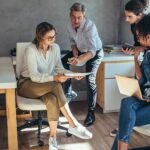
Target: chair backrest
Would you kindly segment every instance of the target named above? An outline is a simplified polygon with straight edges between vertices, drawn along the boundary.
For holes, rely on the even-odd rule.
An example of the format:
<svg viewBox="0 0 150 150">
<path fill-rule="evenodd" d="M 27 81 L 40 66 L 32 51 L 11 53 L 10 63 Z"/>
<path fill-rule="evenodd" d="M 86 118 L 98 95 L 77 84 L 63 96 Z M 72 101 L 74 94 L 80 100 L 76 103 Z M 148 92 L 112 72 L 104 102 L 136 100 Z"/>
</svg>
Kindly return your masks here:
<svg viewBox="0 0 150 150">
<path fill-rule="evenodd" d="M 31 42 L 21 42 L 20 44 L 20 42 L 16 44 L 16 70 L 17 78 L 21 77 L 20 76 L 20 75 L 22 68 L 23 61 L 24 57 L 24 53 L 26 48 L 30 43 L 31 45 Z"/>
</svg>

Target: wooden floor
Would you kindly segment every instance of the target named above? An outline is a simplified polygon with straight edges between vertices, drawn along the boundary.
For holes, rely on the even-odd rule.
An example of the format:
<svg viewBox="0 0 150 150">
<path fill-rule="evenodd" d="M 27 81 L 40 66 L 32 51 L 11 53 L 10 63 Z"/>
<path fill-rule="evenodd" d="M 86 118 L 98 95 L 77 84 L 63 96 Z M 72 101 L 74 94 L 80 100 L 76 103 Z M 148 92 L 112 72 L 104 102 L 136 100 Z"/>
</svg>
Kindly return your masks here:
<svg viewBox="0 0 150 150">
<path fill-rule="evenodd" d="M 78 138 L 74 136 L 67 138 L 64 132 L 58 131 L 57 135 L 59 146 L 60 144 L 60 150 L 110 150 L 113 142 L 114 138 L 109 136 L 110 131 L 116 127 L 117 127 L 117 121 L 118 115 L 117 113 L 103 114 L 102 115 L 101 110 L 98 106 L 96 109 L 96 121 L 94 125 L 88 128 L 93 134 L 93 138 L 90 140 L 83 140 Z M 31 131 L 18 132 L 18 136 L 19 150 L 48 150 L 48 141 L 49 133 L 48 128 L 46 128 L 42 130 L 42 139 L 46 145 L 42 147 L 43 148 L 37 146 L 37 136 L 36 131 L 31 130 Z M 70 105 L 71 109 L 73 113 L 79 121 L 79 122 L 83 123 L 84 119 L 85 119 L 87 107 L 86 108 L 86 103 L 82 101 L 79 102 L 71 102 Z M 136 132 L 134 132 L 131 140 L 130 147 L 130 148 L 137 147 L 146 146 L 150 145 L 150 137 L 145 136 Z M 6 118 L 0 118 L 0 150 L 7 150 L 7 133 L 6 122 Z M 64 117 L 61 117 L 61 120 L 65 122 Z M 18 125 L 19 124 L 23 123 L 20 121 L 18 121 Z"/>
</svg>

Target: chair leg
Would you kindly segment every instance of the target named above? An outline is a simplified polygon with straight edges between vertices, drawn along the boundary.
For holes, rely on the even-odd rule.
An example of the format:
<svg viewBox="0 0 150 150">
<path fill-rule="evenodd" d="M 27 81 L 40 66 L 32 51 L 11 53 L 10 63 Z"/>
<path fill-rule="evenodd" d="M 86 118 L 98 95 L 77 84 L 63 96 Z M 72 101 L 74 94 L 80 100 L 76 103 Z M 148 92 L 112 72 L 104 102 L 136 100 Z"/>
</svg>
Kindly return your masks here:
<svg viewBox="0 0 150 150">
<path fill-rule="evenodd" d="M 65 131 L 66 131 L 66 136 L 69 137 L 73 135 L 68 132 L 68 128 L 63 126 L 62 126 L 60 122 L 58 122 L 57 127 L 57 128 L 62 130 Z"/>
<path fill-rule="evenodd" d="M 35 125 L 36 125 L 36 120 L 28 120 L 28 122 L 27 120 L 25 124 L 18 127 L 17 126 L 17 131 L 21 131 L 23 129 L 31 127 Z"/>
<path fill-rule="evenodd" d="M 43 146 L 44 144 L 44 143 L 41 139 L 41 133 L 42 125 L 49 126 L 49 123 L 47 121 L 43 120 L 42 119 L 42 112 L 40 111 L 38 111 L 38 119 L 28 120 L 24 125 L 17 127 L 17 130 L 20 131 L 20 130 L 34 126 L 38 126 L 38 132 L 37 136 L 38 140 L 38 144 L 39 146 Z M 63 126 L 58 122 L 57 128 L 62 130 L 66 131 L 67 138 L 68 137 L 72 136 L 70 135 L 72 134 L 68 133 L 68 128 L 67 128 Z"/>
<path fill-rule="evenodd" d="M 42 125 L 49 126 L 49 125 L 48 121 L 42 120 Z"/>
<path fill-rule="evenodd" d="M 43 140 L 42 142 L 41 139 L 41 133 L 42 125 L 49 126 L 48 122 L 44 120 L 42 120 L 42 113 L 40 110 L 38 113 L 38 119 L 35 119 L 26 121 L 26 123 L 25 124 L 18 127 L 17 128 L 18 131 L 22 131 L 20 130 L 34 126 L 38 126 L 38 132 L 37 136 L 38 140 L 38 144 L 39 146 L 43 146 L 44 144 Z"/>
<path fill-rule="evenodd" d="M 68 128 L 67 128 L 63 126 L 58 124 L 57 127 L 59 129 L 63 130 L 68 131 Z"/>
<path fill-rule="evenodd" d="M 43 122 L 40 110 L 38 113 L 38 138 L 37 136 L 38 140 L 38 144 L 39 146 L 43 146 L 44 144 L 43 140 L 42 142 L 40 138 L 41 134 L 41 131 L 43 123 L 41 122 Z"/>
</svg>

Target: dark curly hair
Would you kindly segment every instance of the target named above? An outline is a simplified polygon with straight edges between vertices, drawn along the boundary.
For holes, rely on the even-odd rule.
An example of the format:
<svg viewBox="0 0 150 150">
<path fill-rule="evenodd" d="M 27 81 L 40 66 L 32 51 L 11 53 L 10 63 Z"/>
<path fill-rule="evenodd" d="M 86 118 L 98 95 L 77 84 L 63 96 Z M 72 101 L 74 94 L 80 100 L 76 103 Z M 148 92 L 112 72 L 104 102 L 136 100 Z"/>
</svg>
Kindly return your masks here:
<svg viewBox="0 0 150 150">
<path fill-rule="evenodd" d="M 32 43 L 34 43 L 38 48 L 39 44 L 39 43 L 47 32 L 53 30 L 56 32 L 56 31 L 55 27 L 51 24 L 47 22 L 43 22 L 39 24 L 38 24 L 36 28 L 36 36 Z"/>
<path fill-rule="evenodd" d="M 125 10 L 128 11 L 132 12 L 136 15 L 138 15 L 144 12 L 144 9 L 145 11 L 148 5 L 148 0 L 131 0 L 128 2 L 127 3 L 125 6 Z"/>
<path fill-rule="evenodd" d="M 143 35 L 141 36 L 146 37 L 149 33 L 150 35 L 150 14 L 148 14 L 144 16 L 141 21 L 136 24 L 136 30 L 138 31 L 139 35 Z"/>
</svg>

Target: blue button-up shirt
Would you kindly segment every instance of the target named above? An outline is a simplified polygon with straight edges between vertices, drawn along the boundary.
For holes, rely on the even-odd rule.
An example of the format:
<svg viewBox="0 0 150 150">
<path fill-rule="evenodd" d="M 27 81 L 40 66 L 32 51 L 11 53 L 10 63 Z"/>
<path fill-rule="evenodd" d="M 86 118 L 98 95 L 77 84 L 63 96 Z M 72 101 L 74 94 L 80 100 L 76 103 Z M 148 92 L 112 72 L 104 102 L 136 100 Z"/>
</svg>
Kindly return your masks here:
<svg viewBox="0 0 150 150">
<path fill-rule="evenodd" d="M 101 50 L 102 48 L 102 43 L 98 33 L 97 29 L 95 25 L 92 21 L 87 18 L 85 18 L 78 29 L 77 30 L 77 31 L 72 27 L 71 22 L 69 22 L 68 27 L 69 36 L 71 45 L 76 45 L 78 49 L 80 52 L 84 52 L 91 51 L 93 56 L 94 57 L 96 53 L 97 50 Z"/>
</svg>

